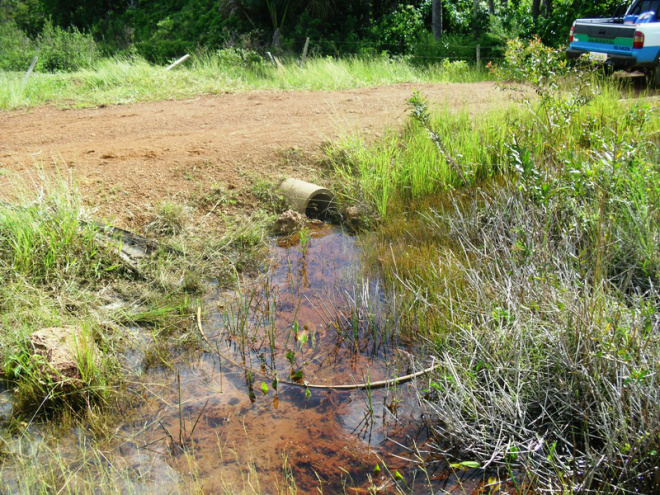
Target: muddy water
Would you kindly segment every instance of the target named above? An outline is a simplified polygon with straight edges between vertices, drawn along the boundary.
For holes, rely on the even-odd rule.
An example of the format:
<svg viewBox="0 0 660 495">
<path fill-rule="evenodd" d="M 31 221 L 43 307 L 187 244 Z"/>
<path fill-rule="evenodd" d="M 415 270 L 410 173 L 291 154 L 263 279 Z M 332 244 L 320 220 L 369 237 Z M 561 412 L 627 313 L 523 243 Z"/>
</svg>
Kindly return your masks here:
<svg viewBox="0 0 660 495">
<path fill-rule="evenodd" d="M 237 294 L 218 292 L 209 296 L 203 325 L 208 341 L 215 347 L 203 355 L 195 367 L 182 374 L 182 388 L 191 398 L 190 416 L 208 401 L 193 437 L 204 488 L 213 491 L 227 484 L 238 487 L 244 483 L 246 463 L 253 463 L 262 490 L 269 494 L 283 484 L 283 472 L 290 472 L 299 493 L 317 493 L 320 485 L 326 493 L 342 493 L 345 486 L 366 489 L 372 483 L 387 486 L 384 467 L 407 474 L 409 463 L 390 454 L 411 455 L 402 446 L 424 441 L 424 429 L 419 419 L 415 394 L 410 384 L 388 389 L 341 391 L 290 386 L 284 380 L 330 386 L 379 381 L 410 372 L 410 355 L 398 336 L 396 302 L 388 298 L 377 283 L 362 279 L 355 239 L 325 224 L 310 227 L 292 239 L 272 243 L 271 269 L 262 278 L 245 281 Z M 176 431 L 178 418 L 171 418 L 169 428 Z M 381 475 L 372 476 L 376 465 L 381 465 Z M 219 450 L 225 462 L 217 463 Z M 279 379 L 274 391 L 274 377 Z"/>
<path fill-rule="evenodd" d="M 278 493 L 295 486 L 298 493 L 366 493 L 371 486 L 381 487 L 380 493 L 411 492 L 426 493 L 423 478 L 408 459 L 415 455 L 408 449 L 424 443 L 426 432 L 421 419 L 412 383 L 374 390 L 352 390 L 312 389 L 284 383 L 339 385 L 375 382 L 411 372 L 411 349 L 400 339 L 397 324 L 397 301 L 388 296 L 377 282 L 363 279 L 355 239 L 326 224 L 311 225 L 299 237 L 272 243 L 270 269 L 262 276 L 243 281 L 239 291 L 228 293 L 216 289 L 206 298 L 202 324 L 207 350 L 173 369 L 151 370 L 143 377 L 148 398 L 122 433 L 133 440 L 123 445 L 123 457 L 135 470 L 149 471 L 149 482 L 166 488 L 169 482 L 180 483 L 182 478 L 194 479 L 196 485 L 207 492 L 247 492 Z M 397 472 L 405 479 L 394 482 Z"/>
<path fill-rule="evenodd" d="M 431 493 L 430 484 L 456 484 L 447 476 L 427 476 L 417 466 L 414 447 L 424 448 L 426 434 L 413 383 L 368 390 L 307 389 L 304 383 L 327 386 L 377 382 L 412 372 L 412 355 L 423 355 L 419 349 L 411 349 L 399 334 L 397 301 L 375 281 L 364 278 L 356 239 L 332 226 L 310 225 L 301 236 L 272 242 L 269 268 L 260 276 L 243 280 L 238 291 L 211 290 L 204 302 L 201 321 L 205 342 L 191 329 L 194 341 L 174 362 L 147 368 L 130 388 L 115 437 L 120 440 L 103 454 L 123 491 L 142 493 L 367 493 L 377 487 L 379 493 Z M 89 434 L 76 430 L 68 441 L 72 450 L 88 441 Z M 137 351 L 129 357 L 139 375 L 143 356 Z M 415 370 L 425 363 L 414 362 Z M 458 484 L 461 493 L 467 486 Z"/>
</svg>

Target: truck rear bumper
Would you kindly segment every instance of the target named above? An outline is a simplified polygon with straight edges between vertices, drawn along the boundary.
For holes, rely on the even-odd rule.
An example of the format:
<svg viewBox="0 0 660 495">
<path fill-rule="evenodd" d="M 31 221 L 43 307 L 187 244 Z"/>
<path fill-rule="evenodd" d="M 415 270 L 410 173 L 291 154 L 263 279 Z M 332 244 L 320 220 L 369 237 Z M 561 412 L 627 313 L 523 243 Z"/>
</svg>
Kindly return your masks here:
<svg viewBox="0 0 660 495">
<path fill-rule="evenodd" d="M 639 64 L 637 58 L 638 57 L 624 55 L 608 54 L 607 62 L 603 62 L 618 69 L 630 69 L 640 67 L 647 64 Z M 571 48 L 566 49 L 566 55 L 568 59 L 577 59 L 582 55 L 590 51 Z"/>
</svg>

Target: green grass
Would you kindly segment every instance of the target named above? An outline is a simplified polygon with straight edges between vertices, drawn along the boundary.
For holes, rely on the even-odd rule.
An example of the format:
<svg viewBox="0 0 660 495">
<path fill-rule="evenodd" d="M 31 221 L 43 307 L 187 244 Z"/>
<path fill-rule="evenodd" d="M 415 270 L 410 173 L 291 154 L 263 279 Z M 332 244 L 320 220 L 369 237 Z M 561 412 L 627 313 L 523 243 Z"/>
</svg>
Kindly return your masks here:
<svg viewBox="0 0 660 495">
<path fill-rule="evenodd" d="M 360 198 L 375 207 L 381 216 L 387 216 L 389 204 L 397 198 L 404 199 L 420 198 L 450 189 L 457 184 L 457 178 L 446 158 L 428 136 L 428 132 L 411 120 L 401 132 L 391 132 L 384 138 L 372 143 L 367 143 L 358 136 L 352 136 L 329 147 L 326 152 L 335 172 L 341 179 L 337 182 L 349 185 L 343 192 L 347 196 Z M 498 159 L 504 151 L 504 139 L 511 130 L 520 114 L 519 109 L 513 108 L 501 113 L 484 114 L 479 120 L 473 120 L 465 113 L 455 114 L 446 109 L 436 112 L 433 119 L 434 130 L 445 136 L 449 153 L 460 157 L 466 172 L 473 176 L 486 177 L 499 166 Z"/>
<path fill-rule="evenodd" d="M 619 493 L 628 490 L 649 491 L 655 482 L 653 471 L 660 448 L 660 399 L 656 377 L 660 371 L 660 320 L 657 309 L 660 274 L 660 192 L 659 145 L 660 117 L 649 101 L 621 101 L 621 87 L 586 74 L 583 78 L 546 81 L 536 86 L 537 98 L 505 112 L 489 113 L 475 120 L 440 109 L 429 110 L 420 98 L 411 100 L 411 120 L 402 133 L 392 133 L 374 142 L 353 138 L 331 147 L 328 152 L 342 196 L 376 212 L 381 222 L 365 241 L 372 266 L 391 286 L 405 312 L 404 329 L 413 338 L 431 339 L 441 367 L 419 394 L 433 412 L 429 423 L 436 433 L 435 455 L 449 464 L 468 460 L 490 465 L 488 472 L 523 494 L 529 488 L 563 492 Z"/>
<path fill-rule="evenodd" d="M 14 191 L 23 200 L 21 204 L 0 203 L 0 273 L 3 283 L 0 287 L 0 376 L 11 389 L 16 400 L 13 417 L 17 419 L 35 414 L 84 408 L 91 402 L 105 402 L 122 381 L 120 358 L 129 345 L 121 332 L 122 324 L 147 324 L 163 337 L 181 325 L 199 282 L 191 279 L 192 270 L 182 268 L 188 262 L 186 256 L 173 256 L 166 251 L 155 253 L 137 272 L 120 257 L 116 246 L 102 240 L 100 227 L 86 216 L 75 189 L 71 184 L 46 182 L 43 194 L 37 194 L 17 185 Z M 35 331 L 51 327 L 71 327 L 76 340 L 72 350 L 79 377 L 73 380 L 54 371 L 45 358 L 36 352 L 30 338 Z M 120 312 L 112 307 L 120 301 L 125 309 Z"/>
<path fill-rule="evenodd" d="M 472 82 L 487 79 L 487 74 L 471 68 L 456 69 L 451 65 L 416 66 L 403 59 L 384 57 L 363 58 L 349 57 L 341 59 L 327 58 L 309 58 L 303 67 L 297 60 L 283 60 L 279 66 L 260 59 L 245 61 L 235 52 L 209 53 L 198 54 L 171 71 L 165 71 L 164 67 L 151 64 L 138 57 L 118 57 L 97 61 L 92 68 L 70 73 L 34 73 L 23 87 L 23 73 L 0 72 L 0 109 L 7 110 L 50 103 L 68 106 L 90 106 L 102 104 L 119 104 L 190 97 L 199 95 L 258 89 L 281 90 L 334 90 L 408 82 Z"/>
<path fill-rule="evenodd" d="M 20 407 L 29 410 L 40 407 L 48 399 L 46 409 L 62 402 L 74 407 L 89 400 L 102 399 L 115 373 L 115 361 L 109 348 L 105 346 L 99 333 L 99 326 L 89 313 L 89 307 L 95 300 L 94 292 L 122 274 L 122 266 L 116 254 L 98 245 L 96 241 L 98 230 L 94 225 L 81 223 L 82 216 L 75 194 L 58 193 L 50 196 L 37 198 L 30 204 L 14 206 L 0 204 L 0 275 L 4 282 L 0 290 L 0 373 L 15 386 Z M 28 338 L 32 332 L 41 328 L 67 325 L 80 328 L 74 357 L 78 365 L 81 386 L 72 386 L 68 378 L 54 375 L 44 359 L 36 355 Z M 103 349 L 97 356 L 94 351 L 97 337 Z"/>
</svg>

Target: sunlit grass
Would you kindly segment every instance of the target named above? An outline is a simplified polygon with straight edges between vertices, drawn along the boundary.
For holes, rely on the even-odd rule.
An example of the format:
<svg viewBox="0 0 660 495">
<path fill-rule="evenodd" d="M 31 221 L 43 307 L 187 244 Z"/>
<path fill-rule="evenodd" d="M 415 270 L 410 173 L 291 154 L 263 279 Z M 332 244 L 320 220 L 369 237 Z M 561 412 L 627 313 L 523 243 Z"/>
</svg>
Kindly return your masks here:
<svg viewBox="0 0 660 495">
<path fill-rule="evenodd" d="M 437 65 L 422 67 L 416 66 L 405 60 L 386 57 L 309 58 L 303 66 L 297 59 L 284 59 L 278 65 L 264 61 L 252 65 L 230 63 L 216 54 L 199 54 L 169 72 L 164 67 L 151 64 L 138 57 L 117 57 L 100 60 L 92 68 L 70 73 L 47 74 L 34 72 L 24 85 L 24 74 L 16 72 L 0 72 L 0 109 L 12 109 L 50 103 L 69 106 L 86 106 L 104 104 L 118 104 L 190 97 L 199 95 L 258 89 L 275 90 L 335 90 L 409 82 L 414 83 L 437 82 L 473 82 L 487 79 L 487 73 L 472 68 L 456 71 Z"/>
<path fill-rule="evenodd" d="M 378 229 L 366 235 L 367 259 L 410 309 L 402 322 L 407 332 L 434 341 L 441 368 L 419 395 L 433 409 L 437 456 L 449 463 L 468 460 L 498 468 L 500 481 L 552 491 L 606 493 L 630 490 L 645 491 L 655 483 L 653 474 L 660 437 L 657 385 L 659 344 L 657 302 L 660 277 L 660 173 L 658 169 L 660 118 L 652 102 L 621 100 L 621 88 L 595 77 L 580 88 L 574 81 L 558 91 L 542 87 L 533 100 L 506 111 L 491 112 L 473 119 L 441 109 L 431 110 L 427 123 L 414 117 L 403 132 L 392 131 L 377 141 L 353 137 L 331 147 L 328 153 L 344 197 L 359 202 L 379 218 Z M 410 113 L 423 113 L 417 104 Z M 571 467 L 584 466 L 580 474 Z"/>
</svg>

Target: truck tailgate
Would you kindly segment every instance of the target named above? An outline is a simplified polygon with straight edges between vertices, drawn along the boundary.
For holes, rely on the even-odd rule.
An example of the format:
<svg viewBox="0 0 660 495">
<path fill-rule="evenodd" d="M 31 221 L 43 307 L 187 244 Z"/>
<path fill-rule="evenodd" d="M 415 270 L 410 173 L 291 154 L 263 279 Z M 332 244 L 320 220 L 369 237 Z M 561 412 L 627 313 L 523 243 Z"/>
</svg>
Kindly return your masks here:
<svg viewBox="0 0 660 495">
<path fill-rule="evenodd" d="M 571 44 L 571 48 L 589 51 L 602 52 L 611 54 L 632 55 L 634 34 L 636 30 L 635 26 L 619 24 L 607 23 L 576 22 L 574 28 L 574 40 Z"/>
</svg>

